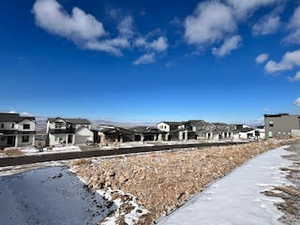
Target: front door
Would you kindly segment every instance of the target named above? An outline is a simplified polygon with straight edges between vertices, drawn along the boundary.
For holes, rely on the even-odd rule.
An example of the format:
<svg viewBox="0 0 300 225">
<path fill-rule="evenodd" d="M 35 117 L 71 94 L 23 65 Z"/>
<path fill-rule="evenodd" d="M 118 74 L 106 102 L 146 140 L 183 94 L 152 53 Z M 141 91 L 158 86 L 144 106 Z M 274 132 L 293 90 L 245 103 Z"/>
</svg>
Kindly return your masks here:
<svg viewBox="0 0 300 225">
<path fill-rule="evenodd" d="M 68 138 L 67 144 L 68 142 L 68 144 L 72 144 L 73 142 L 73 135 L 70 135 L 69 133 Z"/>
<path fill-rule="evenodd" d="M 13 147 L 15 146 L 15 136 L 8 136 L 7 139 L 7 145 Z"/>
</svg>

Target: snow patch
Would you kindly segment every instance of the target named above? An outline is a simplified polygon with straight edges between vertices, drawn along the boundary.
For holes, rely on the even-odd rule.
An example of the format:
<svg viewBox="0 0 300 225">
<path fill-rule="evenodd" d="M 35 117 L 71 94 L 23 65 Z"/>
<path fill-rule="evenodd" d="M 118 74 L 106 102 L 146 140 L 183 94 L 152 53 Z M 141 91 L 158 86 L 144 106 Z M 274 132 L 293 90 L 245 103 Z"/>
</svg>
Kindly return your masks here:
<svg viewBox="0 0 300 225">
<path fill-rule="evenodd" d="M 292 163 L 281 156 L 289 153 L 282 147 L 262 154 L 250 160 L 242 166 L 236 169 L 231 173 L 210 186 L 204 191 L 194 196 L 187 204 L 170 215 L 161 219 L 159 225 L 198 225 L 201 220 L 201 225 L 231 225 L 236 224 L 251 225 L 255 224 L 264 225 L 278 225 L 282 224 L 278 220 L 283 214 L 274 206 L 274 202 L 279 202 L 283 200 L 272 197 L 265 196 L 262 192 L 269 189 L 273 186 L 292 185 L 285 177 L 286 173 L 282 172 L 279 168 L 288 166 Z"/>
<path fill-rule="evenodd" d="M 110 201 L 112 201 L 115 208 L 113 209 L 113 213 L 104 219 L 100 224 L 101 225 L 117 225 L 119 224 L 119 220 L 122 219 L 129 225 L 133 225 L 137 224 L 141 216 L 145 215 L 149 213 L 149 211 L 137 203 L 137 198 L 131 194 L 130 193 L 126 193 L 120 190 L 105 189 L 100 189 L 95 191 L 105 199 L 105 200 Z M 85 180 L 81 177 L 78 178 L 84 183 L 87 184 L 87 181 Z M 72 172 L 76 174 L 75 171 L 77 169 L 68 169 Z M 127 209 L 129 208 L 130 210 Z"/>
</svg>

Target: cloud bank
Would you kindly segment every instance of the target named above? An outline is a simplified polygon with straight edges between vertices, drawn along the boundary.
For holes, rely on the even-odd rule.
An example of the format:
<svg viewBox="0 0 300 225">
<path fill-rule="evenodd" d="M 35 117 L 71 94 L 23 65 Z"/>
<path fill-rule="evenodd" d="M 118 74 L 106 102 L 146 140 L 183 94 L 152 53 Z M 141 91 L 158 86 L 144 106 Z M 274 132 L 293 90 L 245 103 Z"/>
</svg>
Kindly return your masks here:
<svg viewBox="0 0 300 225">
<path fill-rule="evenodd" d="M 273 73 L 281 71 L 291 70 L 297 66 L 300 66 L 300 50 L 295 50 L 297 51 L 289 52 L 285 53 L 281 60 L 282 61 L 276 62 L 272 60 L 268 61 L 265 67 L 266 72 L 271 73 Z"/>
<path fill-rule="evenodd" d="M 282 0 L 225 0 L 223 1 L 203 1 L 199 3 L 194 11 L 191 15 L 187 16 L 184 22 L 184 37 L 187 44 L 195 46 L 199 48 L 212 48 L 212 53 L 217 56 L 222 56 L 230 54 L 231 51 L 239 47 L 242 39 L 238 32 L 238 25 L 245 22 L 245 20 L 251 16 L 256 10 L 262 7 L 268 6 L 280 3 Z M 257 35 L 264 35 L 274 33 L 280 27 L 280 19 L 276 12 L 272 14 L 264 17 L 257 23 L 253 27 L 253 33 Z M 221 45 L 218 47 L 215 45 Z"/>
<path fill-rule="evenodd" d="M 33 6 L 32 13 L 34 14 L 36 25 L 50 33 L 56 35 L 66 38 L 74 42 L 78 46 L 85 49 L 100 51 L 106 52 L 118 56 L 122 56 L 123 54 L 122 50 L 127 49 L 131 49 L 135 47 L 141 47 L 141 50 L 147 51 L 147 54 L 142 56 L 152 55 L 155 53 L 160 53 L 166 51 L 168 47 L 168 42 L 167 38 L 160 36 L 153 40 L 148 40 L 136 32 L 134 26 L 134 19 L 130 16 L 126 16 L 122 18 L 117 17 L 118 23 L 115 28 L 118 31 L 114 38 L 109 31 L 105 29 L 103 23 L 95 18 L 94 16 L 85 12 L 81 8 L 74 7 L 70 14 L 55 0 L 36 0 Z M 138 35 L 140 39 L 144 39 L 144 43 L 138 46 L 134 44 L 136 41 Z M 148 62 L 152 61 L 148 57 Z M 156 60 L 152 60 L 153 63 Z"/>
</svg>

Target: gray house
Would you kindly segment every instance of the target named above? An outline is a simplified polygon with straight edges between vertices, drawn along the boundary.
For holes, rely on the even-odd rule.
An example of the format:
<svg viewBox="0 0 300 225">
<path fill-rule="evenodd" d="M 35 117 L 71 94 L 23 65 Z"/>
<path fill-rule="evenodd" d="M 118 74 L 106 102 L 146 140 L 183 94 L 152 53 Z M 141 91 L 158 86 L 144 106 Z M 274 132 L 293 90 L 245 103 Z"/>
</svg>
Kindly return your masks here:
<svg viewBox="0 0 300 225">
<path fill-rule="evenodd" d="M 35 125 L 35 117 L 24 116 L 20 116 L 20 114 L 16 113 L 0 113 L 0 147 L 4 148 L 5 147 L 16 147 L 31 146 L 35 144 L 35 132 L 36 134 Z"/>
<path fill-rule="evenodd" d="M 300 130 L 300 115 L 290 115 L 286 113 L 282 113 L 284 114 L 268 114 L 264 115 L 265 127 L 265 134 L 266 138 L 278 137 L 279 138 L 285 137 L 296 136 L 299 134 Z"/>
</svg>

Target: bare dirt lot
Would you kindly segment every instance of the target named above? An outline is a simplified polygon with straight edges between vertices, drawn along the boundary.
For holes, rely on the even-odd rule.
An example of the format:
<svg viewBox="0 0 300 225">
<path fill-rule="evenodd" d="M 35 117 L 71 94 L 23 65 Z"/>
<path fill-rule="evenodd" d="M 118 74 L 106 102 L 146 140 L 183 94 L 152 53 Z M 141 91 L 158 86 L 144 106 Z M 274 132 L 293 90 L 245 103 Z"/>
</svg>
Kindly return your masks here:
<svg viewBox="0 0 300 225">
<path fill-rule="evenodd" d="M 181 151 L 158 153 L 153 153 L 128 157 L 124 157 L 105 159 L 74 160 L 71 164 L 72 171 L 76 173 L 87 182 L 88 186 L 94 190 L 103 189 L 121 190 L 127 193 L 130 193 L 137 197 L 140 204 L 151 212 L 139 220 L 139 224 L 149 225 L 162 216 L 168 214 L 186 202 L 192 196 L 196 193 L 200 192 L 210 183 L 222 177 L 227 174 L 233 169 L 242 164 L 249 159 L 261 153 L 274 148 L 291 143 L 294 140 L 270 140 L 265 141 L 233 146 L 219 147 L 213 147 L 197 149 L 186 149 Z"/>
</svg>

